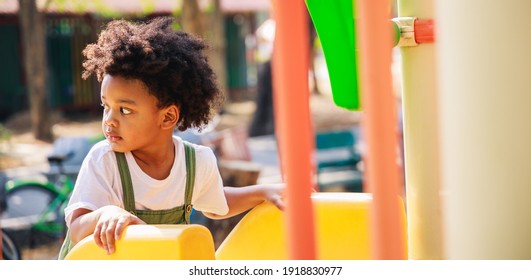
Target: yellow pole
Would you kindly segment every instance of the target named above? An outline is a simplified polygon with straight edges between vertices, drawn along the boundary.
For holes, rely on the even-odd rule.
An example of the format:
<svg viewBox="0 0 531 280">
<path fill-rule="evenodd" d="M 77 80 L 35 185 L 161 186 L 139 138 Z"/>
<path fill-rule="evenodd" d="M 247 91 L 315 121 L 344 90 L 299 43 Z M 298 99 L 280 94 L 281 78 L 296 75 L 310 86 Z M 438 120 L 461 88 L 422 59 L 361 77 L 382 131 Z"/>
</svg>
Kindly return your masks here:
<svg viewBox="0 0 531 280">
<path fill-rule="evenodd" d="M 437 100 L 438 96 L 435 68 L 435 43 L 427 43 L 411 47 L 401 47 L 402 65 L 402 96 L 405 170 L 407 210 L 408 224 L 408 246 L 410 259 L 443 259 L 441 205 L 439 195 L 441 184 L 440 180 L 438 144 Z M 432 0 L 398 0 L 398 17 L 415 17 L 421 20 L 428 19 L 433 19 L 434 9 Z"/>
<path fill-rule="evenodd" d="M 531 9 L 531 0 L 494 1 L 472 0 L 441 0 L 435 4 L 437 44 L 438 74 L 440 84 L 439 105 L 440 112 L 441 158 L 444 230 L 446 242 L 445 254 L 448 259 L 531 259 L 531 113 L 531 21 L 529 17 Z"/>
</svg>

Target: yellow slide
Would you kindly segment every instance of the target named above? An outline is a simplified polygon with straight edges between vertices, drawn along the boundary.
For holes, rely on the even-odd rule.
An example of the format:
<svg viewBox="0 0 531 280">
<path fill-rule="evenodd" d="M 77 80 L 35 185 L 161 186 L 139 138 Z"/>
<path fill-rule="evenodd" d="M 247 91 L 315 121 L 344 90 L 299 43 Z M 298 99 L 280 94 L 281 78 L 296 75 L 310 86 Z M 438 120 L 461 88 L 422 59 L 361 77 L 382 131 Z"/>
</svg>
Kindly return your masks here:
<svg viewBox="0 0 531 280">
<path fill-rule="evenodd" d="M 314 207 L 317 258 L 323 260 L 346 260 L 371 259 L 370 224 L 370 207 L 372 200 L 372 195 L 368 193 L 345 193 L 320 192 L 311 194 Z M 227 237 L 216 251 L 216 259 L 221 260 L 281 260 L 289 258 L 286 243 L 286 236 L 283 213 L 271 204 L 263 204 L 256 207 L 246 215 Z M 400 210 L 404 232 L 406 231 L 406 222 L 404 205 L 401 199 L 397 199 L 397 206 Z M 407 247 L 403 255 L 407 257 Z M 403 242 L 408 242 L 406 237 Z"/>
<path fill-rule="evenodd" d="M 88 236 L 75 245 L 64 260 L 180 260 L 213 260 L 215 256 L 214 242 L 211 233 L 206 227 L 199 225 L 130 225 L 125 230 L 121 239 L 116 241 L 116 252 L 108 256 L 104 250 L 96 245 L 92 235 Z"/>
<path fill-rule="evenodd" d="M 104 251 L 96 246 L 90 235 L 75 246 L 66 259 L 180 259 L 184 260 L 205 259 L 230 260 L 278 260 L 287 259 L 287 249 L 283 213 L 270 203 L 262 203 L 249 212 L 231 232 L 216 251 L 214 251 L 213 239 L 207 228 L 200 225 L 133 225 L 128 227 L 116 245 L 116 253 L 107 256 Z M 343 260 L 371 259 L 370 224 L 370 207 L 372 200 L 372 195 L 367 193 L 344 193 L 319 192 L 312 194 L 314 209 L 316 231 L 317 253 L 318 259 L 327 260 Z M 404 205 L 402 199 L 397 199 L 397 206 L 402 214 L 402 228 L 406 231 L 406 222 Z M 407 245 L 405 249 L 404 256 L 407 256 Z M 404 243 L 408 242 L 405 234 Z"/>
</svg>

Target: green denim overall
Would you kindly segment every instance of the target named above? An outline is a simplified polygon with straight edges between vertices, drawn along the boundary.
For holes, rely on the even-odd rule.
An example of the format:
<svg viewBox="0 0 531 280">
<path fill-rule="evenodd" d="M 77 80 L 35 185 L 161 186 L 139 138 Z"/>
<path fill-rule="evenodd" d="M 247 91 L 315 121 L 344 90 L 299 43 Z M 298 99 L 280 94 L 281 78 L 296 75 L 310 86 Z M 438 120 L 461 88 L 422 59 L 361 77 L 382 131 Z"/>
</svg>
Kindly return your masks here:
<svg viewBox="0 0 531 280">
<path fill-rule="evenodd" d="M 148 224 L 189 224 L 192 211 L 192 202 L 191 204 L 195 178 L 195 150 L 191 144 L 184 142 L 185 151 L 186 171 L 186 179 L 185 200 L 184 204 L 170 209 L 158 210 L 137 210 L 135 207 L 134 193 L 129 170 L 124 153 L 115 152 L 123 190 L 123 195 L 124 209 L 130 212 Z M 74 246 L 69 237 L 68 231 L 64 241 L 60 250 L 58 259 L 62 260 Z"/>
</svg>

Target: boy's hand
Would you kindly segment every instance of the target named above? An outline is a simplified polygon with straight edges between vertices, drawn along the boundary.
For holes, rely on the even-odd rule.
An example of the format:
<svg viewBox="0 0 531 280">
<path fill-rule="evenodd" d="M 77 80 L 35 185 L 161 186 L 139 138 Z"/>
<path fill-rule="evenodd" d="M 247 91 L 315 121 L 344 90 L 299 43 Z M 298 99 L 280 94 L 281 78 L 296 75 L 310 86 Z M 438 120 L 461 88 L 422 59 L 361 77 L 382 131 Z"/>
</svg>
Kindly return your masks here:
<svg viewBox="0 0 531 280">
<path fill-rule="evenodd" d="M 101 208 L 101 213 L 98 218 L 96 226 L 94 230 L 94 240 L 97 245 L 105 250 L 109 255 L 115 252 L 115 241 L 119 239 L 126 226 L 133 224 L 144 224 L 146 223 L 131 213 L 119 207 L 110 205 Z"/>
<path fill-rule="evenodd" d="M 270 185 L 265 185 L 263 189 L 265 200 L 270 202 L 276 206 L 278 208 L 283 211 L 285 210 L 285 204 L 283 199 L 284 197 L 285 184 L 272 184 Z"/>
</svg>

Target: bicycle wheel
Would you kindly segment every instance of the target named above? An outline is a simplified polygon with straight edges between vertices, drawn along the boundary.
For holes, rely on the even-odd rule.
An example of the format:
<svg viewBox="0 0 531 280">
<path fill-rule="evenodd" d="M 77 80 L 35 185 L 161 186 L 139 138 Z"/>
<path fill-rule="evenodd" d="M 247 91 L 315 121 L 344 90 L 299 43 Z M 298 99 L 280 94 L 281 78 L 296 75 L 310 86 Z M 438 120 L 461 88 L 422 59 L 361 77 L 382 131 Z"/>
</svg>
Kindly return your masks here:
<svg viewBox="0 0 531 280">
<path fill-rule="evenodd" d="M 18 247 L 11 237 L 8 235 L 6 231 L 2 230 L 2 254 L 3 260 L 21 260 L 21 256 L 20 251 Z"/>
<path fill-rule="evenodd" d="M 27 184 L 29 185 L 23 185 L 7 192 L 6 197 L 7 207 L 5 211 L 3 211 L 1 218 L 3 227 L 11 229 L 22 229 L 31 227 L 39 218 L 40 214 L 44 212 L 45 210 L 57 195 L 57 194 L 50 190 L 39 185 Z"/>
</svg>

